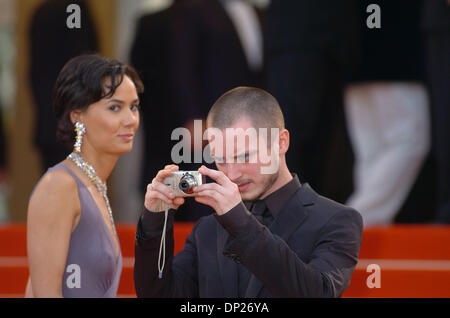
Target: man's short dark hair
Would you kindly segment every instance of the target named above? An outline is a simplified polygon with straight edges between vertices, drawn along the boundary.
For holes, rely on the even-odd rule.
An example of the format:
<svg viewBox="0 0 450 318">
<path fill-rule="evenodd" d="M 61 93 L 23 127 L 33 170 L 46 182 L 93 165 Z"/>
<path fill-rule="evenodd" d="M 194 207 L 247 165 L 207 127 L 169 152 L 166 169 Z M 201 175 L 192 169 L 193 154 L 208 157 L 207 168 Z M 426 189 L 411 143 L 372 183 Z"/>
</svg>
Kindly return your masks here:
<svg viewBox="0 0 450 318">
<path fill-rule="evenodd" d="M 284 117 L 280 107 L 276 99 L 269 93 L 262 89 L 251 87 L 237 87 L 223 94 L 214 104 L 208 113 L 207 122 L 207 126 L 222 129 L 232 127 L 237 121 L 243 117 L 247 117 L 252 123 L 254 128 L 276 128 L 285 129 Z"/>
<path fill-rule="evenodd" d="M 68 61 L 58 75 L 53 92 L 53 105 L 57 122 L 57 130 L 56 134 L 58 140 L 68 145 L 72 145 L 75 139 L 74 126 L 70 119 L 70 113 L 74 110 L 84 110 L 90 105 L 104 98 L 108 98 L 114 95 L 116 89 L 122 82 L 125 75 L 129 77 L 136 87 L 137 93 L 142 93 L 144 88 L 137 72 L 131 67 L 117 60 L 104 58 L 94 54 L 78 56 Z M 109 79 L 109 85 L 105 85 L 105 79 Z"/>
</svg>

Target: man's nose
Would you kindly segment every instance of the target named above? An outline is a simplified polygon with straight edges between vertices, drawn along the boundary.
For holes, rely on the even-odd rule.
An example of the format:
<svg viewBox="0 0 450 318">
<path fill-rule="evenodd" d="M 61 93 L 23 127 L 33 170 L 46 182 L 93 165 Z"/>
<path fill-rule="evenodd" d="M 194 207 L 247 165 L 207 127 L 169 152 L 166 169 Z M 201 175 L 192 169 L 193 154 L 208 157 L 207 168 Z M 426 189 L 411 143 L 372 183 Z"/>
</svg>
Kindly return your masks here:
<svg viewBox="0 0 450 318">
<path fill-rule="evenodd" d="M 233 181 L 237 180 L 241 177 L 242 173 L 241 173 L 239 168 L 239 164 L 233 163 L 228 163 L 224 166 L 226 166 L 226 173 L 225 173 L 230 180 Z"/>
</svg>

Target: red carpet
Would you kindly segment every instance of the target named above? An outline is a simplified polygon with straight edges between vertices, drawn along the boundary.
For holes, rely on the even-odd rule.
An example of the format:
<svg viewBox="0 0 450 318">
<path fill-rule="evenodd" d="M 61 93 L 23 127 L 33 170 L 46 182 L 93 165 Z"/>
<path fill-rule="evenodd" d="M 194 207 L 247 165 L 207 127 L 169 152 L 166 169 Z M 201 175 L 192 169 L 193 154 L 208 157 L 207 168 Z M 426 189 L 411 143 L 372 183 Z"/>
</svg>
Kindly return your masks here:
<svg viewBox="0 0 450 318">
<path fill-rule="evenodd" d="M 355 270 L 349 287 L 342 297 L 450 297 L 450 226 L 416 225 L 398 225 L 366 229 L 364 233 L 359 262 Z M 22 224 L 0 226 L 0 297 L 23 297 L 28 275 L 28 271 L 26 255 L 26 227 Z M 133 277 L 135 225 L 128 225 L 122 224 L 117 228 L 124 258 L 124 265 L 118 293 L 120 297 L 135 297 Z M 186 237 L 191 231 L 193 223 L 175 223 L 175 252 L 181 250 Z M 373 272 L 366 272 L 369 264 L 376 264 L 380 267 L 379 284 L 380 288 L 373 287 L 369 282 L 375 282 L 370 278 L 374 276 Z"/>
</svg>

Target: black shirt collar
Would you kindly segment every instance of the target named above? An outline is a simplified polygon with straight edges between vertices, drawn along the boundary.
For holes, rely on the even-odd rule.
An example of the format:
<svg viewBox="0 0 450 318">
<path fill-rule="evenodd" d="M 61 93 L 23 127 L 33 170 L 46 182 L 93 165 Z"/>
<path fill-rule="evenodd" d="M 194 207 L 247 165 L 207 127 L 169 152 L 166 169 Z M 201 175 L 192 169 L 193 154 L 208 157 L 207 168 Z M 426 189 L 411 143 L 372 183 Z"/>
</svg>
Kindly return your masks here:
<svg viewBox="0 0 450 318">
<path fill-rule="evenodd" d="M 279 213 L 287 202 L 297 191 L 301 186 L 298 176 L 292 173 L 293 179 L 283 186 L 262 200 L 266 203 L 268 209 L 275 219 Z M 253 201 L 246 201 L 245 206 L 249 209 L 251 208 Z"/>
</svg>

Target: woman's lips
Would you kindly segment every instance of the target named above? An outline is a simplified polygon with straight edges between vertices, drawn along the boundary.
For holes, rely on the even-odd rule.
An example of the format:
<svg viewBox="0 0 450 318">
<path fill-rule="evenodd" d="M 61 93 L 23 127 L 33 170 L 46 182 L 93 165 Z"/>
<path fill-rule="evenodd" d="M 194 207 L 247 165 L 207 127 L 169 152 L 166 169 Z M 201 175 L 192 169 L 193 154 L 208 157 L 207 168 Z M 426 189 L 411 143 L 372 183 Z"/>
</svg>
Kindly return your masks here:
<svg viewBox="0 0 450 318">
<path fill-rule="evenodd" d="M 134 135 L 132 134 L 126 134 L 122 135 L 119 135 L 120 138 L 126 142 L 129 142 L 133 140 Z"/>
</svg>

